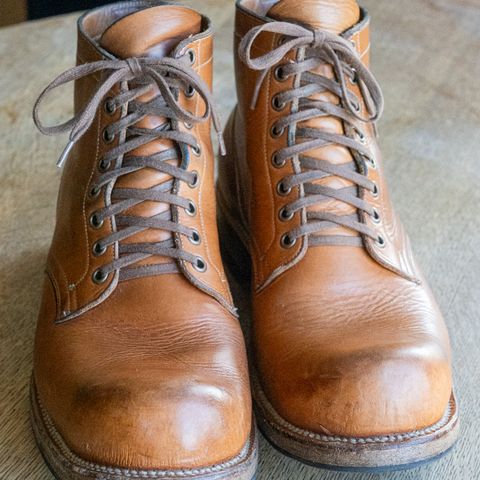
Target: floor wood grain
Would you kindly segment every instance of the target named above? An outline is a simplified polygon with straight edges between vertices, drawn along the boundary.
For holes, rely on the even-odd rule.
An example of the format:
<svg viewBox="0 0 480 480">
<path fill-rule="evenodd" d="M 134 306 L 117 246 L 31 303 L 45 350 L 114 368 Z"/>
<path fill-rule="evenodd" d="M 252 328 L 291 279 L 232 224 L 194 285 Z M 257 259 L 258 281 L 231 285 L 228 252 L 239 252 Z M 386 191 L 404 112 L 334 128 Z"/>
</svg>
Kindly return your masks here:
<svg viewBox="0 0 480 480">
<path fill-rule="evenodd" d="M 375 480 L 444 480 L 449 479 L 476 480 L 480 478 L 480 451 L 478 437 L 480 429 L 480 318 L 480 173 L 479 169 L 480 119 L 480 4 L 478 0 L 363 0 L 373 17 L 373 69 L 383 86 L 386 99 L 386 113 L 380 125 L 381 139 L 393 197 L 411 236 L 415 251 L 444 312 L 452 336 L 456 385 L 461 407 L 462 436 L 454 452 L 437 463 L 410 471 L 373 475 L 347 474 L 319 471 L 286 458 L 262 441 L 259 480 Z M 55 201 L 60 175 L 54 164 L 67 138 L 43 138 L 34 129 L 31 120 L 31 107 L 40 90 L 57 74 L 73 64 L 75 49 L 75 16 L 61 17 L 0 29 L 0 314 L 0 480 L 52 480 L 35 447 L 29 426 L 27 394 L 32 358 L 32 343 L 42 281 L 42 272 L 54 223 Z M 231 49 L 233 2 L 229 0 L 190 1 L 212 17 L 218 33 L 217 43 L 215 91 L 224 119 L 235 102 Z M 46 105 L 45 113 L 53 122 L 72 114 L 71 91 L 67 88 Z M 238 301 L 246 312 L 244 299 Z"/>
</svg>

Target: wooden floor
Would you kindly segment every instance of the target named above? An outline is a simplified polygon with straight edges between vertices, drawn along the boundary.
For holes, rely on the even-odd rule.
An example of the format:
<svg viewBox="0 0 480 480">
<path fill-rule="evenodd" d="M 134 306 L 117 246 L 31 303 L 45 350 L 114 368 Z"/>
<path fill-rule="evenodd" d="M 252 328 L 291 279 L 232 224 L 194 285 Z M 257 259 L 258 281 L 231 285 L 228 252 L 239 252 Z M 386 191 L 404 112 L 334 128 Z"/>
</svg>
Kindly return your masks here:
<svg viewBox="0 0 480 480">
<path fill-rule="evenodd" d="M 411 236 L 415 251 L 443 310 L 451 333 L 455 359 L 455 378 L 462 414 L 462 436 L 453 453 L 437 463 L 411 471 L 374 475 L 344 474 L 316 470 L 283 457 L 262 440 L 259 480 L 321 479 L 328 480 L 447 480 L 476 480 L 480 478 L 480 317 L 480 0 L 363 0 L 373 17 L 373 69 L 383 86 L 386 99 L 386 113 L 380 125 L 381 139 L 393 197 Z M 55 203 L 60 174 L 54 164 L 67 138 L 43 138 L 34 130 L 30 117 L 31 107 L 39 91 L 56 75 L 73 64 L 75 49 L 75 16 L 69 16 L 0 29 L 0 320 L 0 480 L 47 480 L 52 478 L 37 451 L 29 427 L 27 394 L 32 358 L 32 341 L 39 302 L 43 268 L 53 227 Z M 191 1 L 212 17 L 218 31 L 215 91 L 224 119 L 235 102 L 231 52 L 233 0 Z M 52 119 L 66 118 L 71 112 L 71 92 L 67 89 L 49 102 L 47 115 Z"/>
</svg>

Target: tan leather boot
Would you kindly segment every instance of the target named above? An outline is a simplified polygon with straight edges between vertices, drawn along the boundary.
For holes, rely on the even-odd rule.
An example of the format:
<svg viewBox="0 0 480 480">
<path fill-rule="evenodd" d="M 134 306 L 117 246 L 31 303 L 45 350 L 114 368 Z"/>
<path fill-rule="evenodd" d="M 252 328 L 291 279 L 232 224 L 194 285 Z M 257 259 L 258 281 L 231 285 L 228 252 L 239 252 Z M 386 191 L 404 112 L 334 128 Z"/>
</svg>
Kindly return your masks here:
<svg viewBox="0 0 480 480">
<path fill-rule="evenodd" d="M 449 340 L 442 316 L 414 260 L 409 241 L 391 205 L 375 131 L 375 121 L 382 112 L 384 98 L 369 68 L 369 16 L 352 1 L 349 8 L 336 11 L 331 2 L 280 0 L 266 13 L 255 7 L 256 1 L 241 0 L 237 6 L 235 41 L 238 102 L 226 130 L 228 156 L 220 165 L 218 201 L 224 224 L 226 254 L 238 259 L 240 254 L 226 238 L 229 233 L 240 240 L 251 258 L 252 278 L 254 369 L 254 396 L 261 428 L 275 446 L 293 456 L 312 464 L 355 469 L 409 466 L 439 456 L 453 444 L 458 430 L 457 409 L 452 389 Z"/>
<path fill-rule="evenodd" d="M 215 217 L 214 170 L 210 131 L 212 59 L 212 33 L 209 20 L 191 9 L 144 1 L 118 3 L 87 13 L 78 22 L 78 66 L 58 77 L 45 92 L 75 79 L 75 119 L 60 127 L 43 127 L 38 118 L 38 104 L 34 115 L 42 131 L 49 134 L 70 130 L 70 143 L 61 160 L 66 160 L 58 199 L 57 224 L 48 260 L 44 291 L 36 338 L 32 401 L 34 430 L 40 447 L 52 470 L 61 479 L 227 479 L 251 479 L 255 471 L 256 451 L 245 348 L 221 262 Z"/>
</svg>

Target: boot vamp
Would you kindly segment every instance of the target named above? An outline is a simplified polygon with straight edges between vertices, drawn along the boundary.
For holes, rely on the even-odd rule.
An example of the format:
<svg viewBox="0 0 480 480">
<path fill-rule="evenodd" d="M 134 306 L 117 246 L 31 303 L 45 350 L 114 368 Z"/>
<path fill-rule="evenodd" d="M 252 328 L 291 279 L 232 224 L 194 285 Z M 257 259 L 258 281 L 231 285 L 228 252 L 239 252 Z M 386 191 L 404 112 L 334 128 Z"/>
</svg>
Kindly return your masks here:
<svg viewBox="0 0 480 480">
<path fill-rule="evenodd" d="M 55 301 L 52 286 L 47 278 L 37 332 L 34 376 L 40 402 L 68 447 L 82 459 L 107 466 L 144 469 L 183 469 L 210 466 L 235 457 L 246 444 L 250 432 L 251 416 L 251 403 L 243 338 L 237 320 L 213 299 L 192 286 L 179 274 L 135 279 L 121 283 L 108 299 L 96 308 L 71 321 L 55 325 Z"/>
<path fill-rule="evenodd" d="M 254 338 L 258 373 L 262 389 L 275 410 L 286 420 L 296 426 L 313 432 L 351 436 L 366 436 L 414 431 L 430 426 L 440 420 L 447 407 L 451 392 L 450 349 L 448 337 L 442 317 L 427 286 L 410 281 L 380 266 L 361 247 L 311 247 L 303 260 L 254 297 Z"/>
</svg>

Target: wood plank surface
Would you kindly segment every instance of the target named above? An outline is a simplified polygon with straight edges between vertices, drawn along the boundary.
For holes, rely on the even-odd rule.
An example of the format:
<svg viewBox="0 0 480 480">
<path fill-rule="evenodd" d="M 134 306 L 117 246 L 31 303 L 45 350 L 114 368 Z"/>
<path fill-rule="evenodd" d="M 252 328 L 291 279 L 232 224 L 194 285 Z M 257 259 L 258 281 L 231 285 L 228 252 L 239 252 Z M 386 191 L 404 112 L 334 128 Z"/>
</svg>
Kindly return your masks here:
<svg viewBox="0 0 480 480">
<path fill-rule="evenodd" d="M 373 17 L 373 70 L 383 87 L 386 99 L 386 112 L 380 124 L 381 140 L 393 197 L 411 237 L 414 249 L 445 315 L 451 334 L 454 353 L 455 380 L 462 418 L 461 438 L 452 454 L 433 464 L 405 472 L 377 474 L 349 474 L 323 471 L 302 465 L 277 453 L 262 438 L 259 480 L 375 480 L 476 480 L 480 478 L 480 452 L 478 436 L 480 429 L 480 150 L 480 0 L 363 0 Z M 27 392 L 32 360 L 32 344 L 42 282 L 42 274 L 54 223 L 55 203 L 60 175 L 54 164 L 67 138 L 44 138 L 35 130 L 31 120 L 32 104 L 42 88 L 58 74 L 73 64 L 75 56 L 75 14 L 0 29 L 0 333 L 0 480 L 52 480 L 35 446 L 29 425 Z M 215 93 L 225 120 L 235 101 L 231 49 L 233 2 L 229 0 L 189 1 L 212 17 L 217 30 Z M 53 122 L 72 114 L 71 89 L 66 88 L 47 104 L 44 112 Z M 245 314 L 245 297 L 240 293 L 237 300 Z"/>
</svg>

